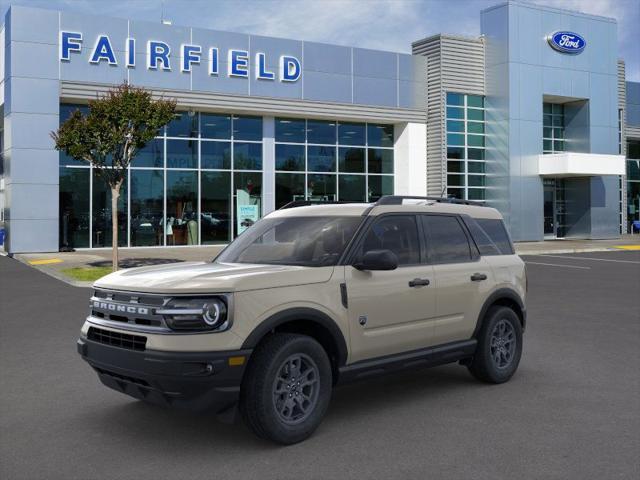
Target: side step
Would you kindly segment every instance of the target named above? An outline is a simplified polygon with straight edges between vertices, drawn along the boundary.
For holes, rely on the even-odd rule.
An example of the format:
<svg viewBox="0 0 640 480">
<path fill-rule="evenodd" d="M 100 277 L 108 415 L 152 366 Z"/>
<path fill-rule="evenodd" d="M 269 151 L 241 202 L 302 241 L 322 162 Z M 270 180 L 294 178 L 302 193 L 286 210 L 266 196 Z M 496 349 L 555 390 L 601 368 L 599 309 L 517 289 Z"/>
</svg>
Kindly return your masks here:
<svg viewBox="0 0 640 480">
<path fill-rule="evenodd" d="M 475 352 L 477 343 L 476 338 L 463 341 L 455 342 L 397 354 L 360 361 L 340 368 L 338 383 L 343 384 L 370 377 L 410 368 L 425 368 L 455 362 L 472 356 Z"/>
</svg>

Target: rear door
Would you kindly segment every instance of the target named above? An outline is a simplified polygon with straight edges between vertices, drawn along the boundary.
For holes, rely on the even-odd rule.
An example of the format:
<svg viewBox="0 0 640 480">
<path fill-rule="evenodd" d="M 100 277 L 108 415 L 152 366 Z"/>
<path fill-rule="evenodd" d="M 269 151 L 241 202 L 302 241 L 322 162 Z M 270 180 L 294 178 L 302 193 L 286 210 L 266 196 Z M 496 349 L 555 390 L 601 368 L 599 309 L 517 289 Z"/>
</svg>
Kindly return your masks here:
<svg viewBox="0 0 640 480">
<path fill-rule="evenodd" d="M 434 322 L 434 338 L 437 345 L 470 338 L 474 329 L 482 303 L 493 282 L 491 268 L 480 256 L 461 219 L 456 215 L 433 215 L 420 215 L 426 238 L 429 264 L 433 264 L 436 295 L 436 318 Z"/>
</svg>

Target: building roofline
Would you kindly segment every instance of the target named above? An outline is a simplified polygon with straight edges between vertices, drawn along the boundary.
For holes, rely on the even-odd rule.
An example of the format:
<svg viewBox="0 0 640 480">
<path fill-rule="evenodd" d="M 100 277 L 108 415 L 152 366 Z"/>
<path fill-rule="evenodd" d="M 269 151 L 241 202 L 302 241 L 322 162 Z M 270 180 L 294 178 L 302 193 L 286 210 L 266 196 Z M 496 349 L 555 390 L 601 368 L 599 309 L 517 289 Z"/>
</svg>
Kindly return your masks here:
<svg viewBox="0 0 640 480">
<path fill-rule="evenodd" d="M 416 40 L 411 43 L 412 47 L 421 44 L 426 43 L 438 39 L 444 39 L 442 38 L 450 39 L 466 41 L 470 41 L 478 43 L 481 43 L 483 37 L 482 35 L 476 36 L 469 36 L 450 34 L 445 34 L 439 33 L 420 39 Z"/>
<path fill-rule="evenodd" d="M 527 1 L 517 0 L 509 0 L 481 10 L 480 15 L 495 9 L 507 6 L 516 6 L 548 11 L 552 12 L 593 19 L 614 23 L 618 23 L 615 18 L 596 15 L 568 9 L 535 4 Z"/>
</svg>

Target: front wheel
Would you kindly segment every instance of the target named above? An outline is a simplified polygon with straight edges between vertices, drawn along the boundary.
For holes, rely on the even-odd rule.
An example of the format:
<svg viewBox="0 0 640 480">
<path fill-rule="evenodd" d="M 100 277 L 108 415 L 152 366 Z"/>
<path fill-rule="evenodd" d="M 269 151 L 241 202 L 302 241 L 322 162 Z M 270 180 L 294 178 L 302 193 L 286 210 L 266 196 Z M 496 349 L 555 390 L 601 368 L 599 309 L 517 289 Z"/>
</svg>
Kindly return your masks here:
<svg viewBox="0 0 640 480">
<path fill-rule="evenodd" d="M 282 444 L 293 444 L 308 438 L 315 430 L 321 422 L 329 405 L 332 387 L 332 372 L 329 359 L 323 347 L 312 338 L 304 335 L 282 333 L 270 336 L 259 345 L 253 355 L 241 387 L 240 408 L 244 421 L 251 430 L 260 437 Z"/>
<path fill-rule="evenodd" d="M 522 351 L 522 326 L 518 316 L 510 307 L 495 306 L 488 311 L 477 339 L 478 343 L 475 355 L 468 368 L 472 375 L 479 380 L 491 383 L 504 383 L 512 377 L 518 367 Z"/>
</svg>

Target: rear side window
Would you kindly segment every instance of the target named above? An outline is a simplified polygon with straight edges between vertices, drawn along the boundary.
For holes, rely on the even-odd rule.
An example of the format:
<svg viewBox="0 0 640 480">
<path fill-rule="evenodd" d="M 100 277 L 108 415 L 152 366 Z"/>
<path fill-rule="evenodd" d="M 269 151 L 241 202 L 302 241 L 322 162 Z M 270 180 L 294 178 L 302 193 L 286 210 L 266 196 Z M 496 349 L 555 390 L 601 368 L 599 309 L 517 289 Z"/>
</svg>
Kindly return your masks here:
<svg viewBox="0 0 640 480">
<path fill-rule="evenodd" d="M 514 249 L 506 229 L 504 223 L 501 219 L 480 219 L 475 219 L 480 226 L 503 255 L 509 255 L 514 254 Z"/>
<path fill-rule="evenodd" d="M 426 235 L 430 262 L 435 264 L 468 262 L 472 260 L 472 255 L 468 239 L 458 219 L 454 216 L 428 215 L 421 216 Z"/>
<path fill-rule="evenodd" d="M 486 256 L 500 255 L 501 253 L 500 249 L 477 222 L 477 220 L 470 217 L 463 217 L 471 235 L 481 255 Z"/>
</svg>

